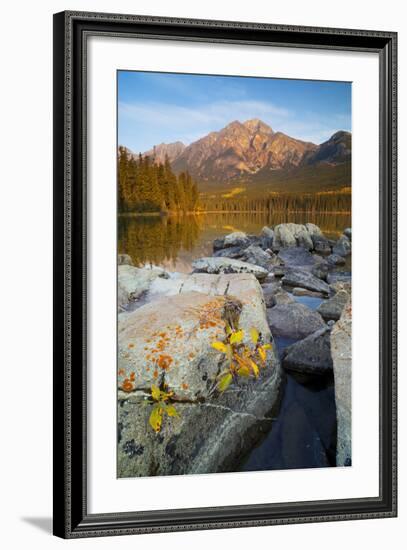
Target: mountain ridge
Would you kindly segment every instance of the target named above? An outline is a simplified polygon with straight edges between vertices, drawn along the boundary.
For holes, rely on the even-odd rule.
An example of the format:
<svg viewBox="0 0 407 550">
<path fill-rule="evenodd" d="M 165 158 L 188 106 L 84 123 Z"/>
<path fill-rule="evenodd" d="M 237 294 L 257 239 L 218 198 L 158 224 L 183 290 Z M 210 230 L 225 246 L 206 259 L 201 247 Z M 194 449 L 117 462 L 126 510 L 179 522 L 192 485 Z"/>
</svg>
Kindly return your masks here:
<svg viewBox="0 0 407 550">
<path fill-rule="evenodd" d="M 318 168 L 323 166 L 334 167 L 351 162 L 351 133 L 343 130 L 336 131 L 330 138 L 319 145 L 294 138 L 282 132 L 277 131 L 260 119 L 254 118 L 242 122 L 234 120 L 218 131 L 214 131 L 186 146 L 182 142 L 162 143 L 142 154 L 153 158 L 162 164 L 167 156 L 176 174 L 187 170 L 202 186 L 215 182 L 228 184 L 239 181 L 254 182 L 271 175 L 293 171 L 305 172 L 312 167 Z"/>
</svg>

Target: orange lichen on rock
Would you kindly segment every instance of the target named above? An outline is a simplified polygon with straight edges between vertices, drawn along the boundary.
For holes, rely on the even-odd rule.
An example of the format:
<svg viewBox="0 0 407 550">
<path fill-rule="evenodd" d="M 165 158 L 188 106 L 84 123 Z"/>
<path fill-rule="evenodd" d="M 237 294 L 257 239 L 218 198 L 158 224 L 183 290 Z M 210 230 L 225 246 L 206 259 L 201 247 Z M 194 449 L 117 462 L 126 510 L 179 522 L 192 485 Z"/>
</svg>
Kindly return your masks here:
<svg viewBox="0 0 407 550">
<path fill-rule="evenodd" d="M 129 392 L 133 390 L 133 384 L 127 377 L 122 384 L 122 390 L 126 392 Z"/>
<path fill-rule="evenodd" d="M 134 347 L 134 343 L 129 343 L 128 346 L 128 348 L 133 348 Z"/>
<path fill-rule="evenodd" d="M 166 370 L 170 367 L 172 362 L 173 362 L 173 358 L 171 356 L 167 355 L 159 355 L 159 356 L 156 362 L 157 362 L 157 364 L 161 369 Z"/>
<path fill-rule="evenodd" d="M 187 383 L 182 383 L 182 389 L 187 390 L 189 387 Z"/>
</svg>

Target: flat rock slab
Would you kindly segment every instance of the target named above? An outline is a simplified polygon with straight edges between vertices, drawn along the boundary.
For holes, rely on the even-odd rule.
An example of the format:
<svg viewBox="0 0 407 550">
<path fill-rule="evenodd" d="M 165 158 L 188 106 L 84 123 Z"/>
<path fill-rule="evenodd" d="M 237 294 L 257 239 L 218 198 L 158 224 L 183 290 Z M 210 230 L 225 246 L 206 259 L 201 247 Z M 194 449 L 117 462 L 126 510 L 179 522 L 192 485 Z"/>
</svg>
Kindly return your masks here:
<svg viewBox="0 0 407 550">
<path fill-rule="evenodd" d="M 266 278 L 268 274 L 268 270 L 256 265 L 238 260 L 220 257 L 206 257 L 193 261 L 192 266 L 195 272 L 201 272 L 210 274 L 231 273 L 250 273 L 260 280 Z"/>
<path fill-rule="evenodd" d="M 303 269 L 291 267 L 277 267 L 273 269 L 276 276 L 282 276 L 283 285 L 294 287 L 301 287 L 312 291 L 319 292 L 327 296 L 330 295 L 331 291 L 329 285 L 308 271 Z"/>
<path fill-rule="evenodd" d="M 294 303 L 278 305 L 267 310 L 267 319 L 273 335 L 278 336 L 296 339 L 301 339 L 326 326 L 320 314 L 314 311 L 302 304 L 295 302 Z"/>
<path fill-rule="evenodd" d="M 332 372 L 333 366 L 330 347 L 330 328 L 324 327 L 306 337 L 306 338 L 286 348 L 282 363 L 285 370 L 312 375 L 323 375 Z"/>
</svg>

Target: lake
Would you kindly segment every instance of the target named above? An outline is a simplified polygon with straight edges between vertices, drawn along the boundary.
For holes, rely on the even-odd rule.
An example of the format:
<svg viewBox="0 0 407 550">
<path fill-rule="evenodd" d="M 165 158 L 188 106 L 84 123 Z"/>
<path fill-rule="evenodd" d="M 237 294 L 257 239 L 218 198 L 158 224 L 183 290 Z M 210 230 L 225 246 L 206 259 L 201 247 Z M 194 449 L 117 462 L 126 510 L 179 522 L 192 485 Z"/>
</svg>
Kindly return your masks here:
<svg viewBox="0 0 407 550">
<path fill-rule="evenodd" d="M 118 216 L 118 253 L 130 254 L 136 267 L 148 263 L 161 266 L 171 270 L 182 272 L 190 272 L 192 261 L 200 257 L 211 255 L 213 240 L 218 237 L 239 230 L 251 234 L 259 234 L 265 225 L 272 226 L 281 223 L 313 223 L 319 226 L 326 236 L 330 238 L 338 238 L 344 229 L 351 226 L 351 213 L 338 213 L 276 212 L 272 213 L 264 212 L 217 212 L 172 216 L 123 214 Z"/>
</svg>

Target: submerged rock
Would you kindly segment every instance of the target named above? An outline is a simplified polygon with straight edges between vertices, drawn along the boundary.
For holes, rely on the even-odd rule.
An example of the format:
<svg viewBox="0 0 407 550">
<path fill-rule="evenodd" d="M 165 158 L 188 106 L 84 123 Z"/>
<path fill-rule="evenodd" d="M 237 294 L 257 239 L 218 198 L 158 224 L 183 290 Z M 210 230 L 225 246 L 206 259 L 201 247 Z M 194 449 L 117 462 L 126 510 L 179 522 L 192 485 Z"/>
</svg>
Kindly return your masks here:
<svg viewBox="0 0 407 550">
<path fill-rule="evenodd" d="M 332 371 L 333 367 L 330 348 L 330 328 L 324 327 L 286 348 L 282 362 L 284 368 L 289 371 L 293 371 L 308 374 L 318 374 L 316 375 L 326 374 Z"/>
<path fill-rule="evenodd" d="M 278 305 L 267 310 L 267 319 L 273 335 L 278 336 L 296 339 L 301 339 L 326 326 L 320 314 L 314 311 L 302 304 L 295 302 L 293 303 Z"/>
<path fill-rule="evenodd" d="M 295 296 L 306 296 L 319 298 L 323 298 L 324 296 L 323 294 L 319 292 L 311 291 L 307 289 L 299 287 L 295 287 L 294 289 L 293 287 L 292 294 Z"/>
<path fill-rule="evenodd" d="M 259 279 L 264 279 L 268 274 L 267 270 L 259 266 L 238 260 L 220 257 L 206 257 L 193 261 L 192 266 L 196 273 L 202 272 L 211 274 L 230 273 L 250 273 L 254 275 Z"/>
<path fill-rule="evenodd" d="M 351 354 L 352 346 L 352 308 L 350 300 L 344 308 L 340 319 L 333 327 L 331 333 L 331 351 L 333 362 L 335 385 L 335 397 L 337 413 L 337 451 L 336 462 L 337 466 L 347 466 L 351 465 L 352 452 L 351 449 L 351 416 L 352 358 Z"/>
<path fill-rule="evenodd" d="M 267 351 L 266 363 L 258 378 L 241 378 L 220 395 L 216 388 L 218 374 L 229 366 L 226 355 L 212 348 L 211 343 L 226 339 L 226 323 L 233 319 L 244 332 L 243 344 L 249 348 L 253 346 L 249 330 L 254 327 L 259 331 L 263 343 L 271 342 L 272 338 L 267 322 L 261 288 L 253 275 L 214 275 L 198 274 L 182 277 L 183 285 L 177 294 L 152 297 L 151 302 L 119 318 L 118 342 L 119 378 L 119 423 L 121 427 L 118 456 L 118 477 L 203 473 L 233 470 L 242 456 L 271 424 L 270 413 L 277 402 L 281 377 L 281 368 L 274 349 Z M 180 416 L 170 417 L 165 415 L 160 432 L 156 433 L 148 424 L 152 408 L 150 393 L 151 385 L 165 382 L 172 394 L 171 402 Z M 201 287 L 202 292 L 183 289 Z"/>
</svg>

